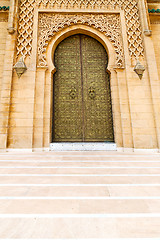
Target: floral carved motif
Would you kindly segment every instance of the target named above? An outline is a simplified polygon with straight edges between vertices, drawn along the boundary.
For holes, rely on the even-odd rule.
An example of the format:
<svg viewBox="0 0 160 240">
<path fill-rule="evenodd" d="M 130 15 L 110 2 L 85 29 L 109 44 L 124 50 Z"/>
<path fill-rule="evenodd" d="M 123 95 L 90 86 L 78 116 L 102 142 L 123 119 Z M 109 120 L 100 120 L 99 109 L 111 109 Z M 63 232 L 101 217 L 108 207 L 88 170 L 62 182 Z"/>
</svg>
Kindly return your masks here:
<svg viewBox="0 0 160 240">
<path fill-rule="evenodd" d="M 65 9 L 70 9 L 71 11 L 77 9 L 86 10 L 84 9 L 91 10 L 97 9 L 102 10 L 110 10 L 114 13 L 115 10 L 124 10 L 125 16 L 126 25 L 128 41 L 129 51 L 131 58 L 138 59 L 144 55 L 144 49 L 140 21 L 139 17 L 138 0 L 20 0 L 19 19 L 18 37 L 17 44 L 17 57 L 24 56 L 22 57 L 30 56 L 32 51 L 33 29 L 33 23 L 34 11 L 35 7 L 42 9 L 54 9 L 58 10 Z M 83 15 L 86 13 L 82 13 Z"/>
<path fill-rule="evenodd" d="M 124 67 L 124 57 L 122 43 L 121 31 L 120 22 L 120 18 L 118 14 L 97 14 L 85 14 L 81 15 L 77 14 L 76 15 L 70 14 L 59 14 L 41 13 L 39 19 L 39 28 L 38 51 L 38 65 L 41 66 L 45 66 L 47 65 L 46 60 L 46 48 L 50 39 L 58 32 L 62 29 L 69 26 L 78 24 L 82 24 L 90 26 L 99 30 L 99 31 L 104 33 L 109 39 L 112 43 L 115 49 L 116 55 L 116 65 L 119 69 L 120 68 Z"/>
</svg>

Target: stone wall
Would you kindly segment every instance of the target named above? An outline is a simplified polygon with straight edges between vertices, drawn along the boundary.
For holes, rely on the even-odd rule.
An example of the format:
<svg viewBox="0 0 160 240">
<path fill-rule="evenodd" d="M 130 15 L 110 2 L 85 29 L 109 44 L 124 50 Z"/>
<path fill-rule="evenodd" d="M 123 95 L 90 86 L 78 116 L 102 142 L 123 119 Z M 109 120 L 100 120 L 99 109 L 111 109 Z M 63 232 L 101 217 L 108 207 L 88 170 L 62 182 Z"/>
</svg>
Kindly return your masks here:
<svg viewBox="0 0 160 240">
<path fill-rule="evenodd" d="M 17 31 L 13 34 L 8 34 L 6 28 L 3 32 L 3 39 L 7 36 L 1 44 L 7 43 L 4 51 L 4 46 L 0 45 L 0 49 L 3 49 L 2 54 L 5 54 L 3 73 L 3 87 L 1 83 L 1 100 L 0 149 L 20 148 L 39 149 L 48 148 L 51 141 L 52 123 L 52 96 L 53 75 L 55 71 L 55 67 L 53 61 L 54 52 L 58 43 L 68 36 L 78 33 L 87 34 L 95 38 L 102 43 L 109 55 L 109 64 L 108 69 L 111 74 L 111 94 L 112 98 L 115 139 L 117 147 L 127 149 L 160 149 L 160 83 L 159 79 L 160 75 L 160 61 L 159 54 L 160 46 L 158 43 L 160 37 L 159 24 L 159 16 L 150 14 L 152 32 L 152 36 L 148 36 L 149 30 L 149 23 L 147 13 L 142 0 L 124 1 L 118 1 L 122 3 L 117 6 L 117 1 L 110 0 L 106 0 L 107 5 L 103 6 L 105 1 L 99 1 L 99 7 L 94 0 L 94 6 L 90 6 L 90 1 L 85 0 L 86 6 L 76 5 L 76 15 L 74 7 L 69 5 L 72 1 L 65 0 L 65 5 L 55 5 L 51 4 L 52 0 L 36 1 L 29 1 L 25 0 L 20 4 L 18 36 Z M 21 58 L 19 57 L 23 57 L 28 70 L 19 79 L 12 66 Z M 135 73 L 134 68 L 138 60 L 145 69 L 142 79 Z M 18 21 L 15 16 L 14 21 L 15 28 Z M 0 22 L 0 29 L 3 24 L 8 24 Z M 0 63 L 4 60 L 0 56 Z M 109 18 L 112 13 L 112 20 Z M 60 4 L 59 0 L 56 4 Z M 135 10 L 131 11 L 131 7 Z"/>
<path fill-rule="evenodd" d="M 3 9 L 1 10 L 0 11 L 0 93 L 1 91 L 2 77 L 4 62 L 4 60 L 6 45 L 7 30 L 8 24 L 8 14 L 9 10 L 5 11 Z M 4 1 L 0 1 L 0 7 L 6 6 L 7 7 L 9 6 L 10 2 L 11 1 L 8 0 Z"/>
<path fill-rule="evenodd" d="M 150 13 L 151 28 L 152 32 L 152 38 L 154 46 L 154 50 L 155 52 L 157 65 L 158 69 L 159 76 L 160 78 L 160 12 L 159 14 L 157 13 Z M 149 9 L 160 9 L 160 3 L 150 3 L 149 5 Z"/>
<path fill-rule="evenodd" d="M 150 49 L 146 46 L 148 52 L 150 52 L 150 57 L 154 55 L 155 55 L 157 69 L 155 67 L 155 63 L 150 63 L 151 67 L 153 67 L 153 69 L 155 69 L 150 76 L 150 79 L 151 87 L 153 91 L 151 92 L 154 105 L 154 111 L 155 121 L 156 125 L 158 126 L 159 121 L 160 123 L 160 53 L 159 55 L 160 49 L 160 28 L 159 30 L 160 24 L 160 13 L 154 12 L 156 13 L 150 13 L 149 16 L 150 22 L 150 26 L 152 33 L 151 37 L 150 38 L 150 42 L 151 40 L 154 47 L 155 48 Z M 158 0 L 149 0 L 148 3 L 148 9 L 156 9 L 154 10 L 160 9 L 160 4 Z M 159 141 L 160 130 L 159 132 L 159 127 L 158 127 L 157 128 L 157 136 Z M 157 79 L 155 75 L 156 75 L 156 70 L 159 70 L 158 71 L 159 78 Z M 156 120 L 158 120 L 157 123 L 156 122 Z"/>
</svg>

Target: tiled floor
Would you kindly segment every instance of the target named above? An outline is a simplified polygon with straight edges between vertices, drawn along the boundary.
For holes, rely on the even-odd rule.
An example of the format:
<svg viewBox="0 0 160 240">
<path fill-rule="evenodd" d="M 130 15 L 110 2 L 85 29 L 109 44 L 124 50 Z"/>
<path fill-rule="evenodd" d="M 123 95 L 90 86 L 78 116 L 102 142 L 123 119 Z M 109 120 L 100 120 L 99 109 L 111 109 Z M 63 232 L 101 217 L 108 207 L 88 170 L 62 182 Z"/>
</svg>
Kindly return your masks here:
<svg viewBox="0 0 160 240">
<path fill-rule="evenodd" d="M 57 239 L 62 240 L 66 239 L 89 240 L 94 239 L 131 240 L 149 240 L 153 239 L 160 240 L 160 154 L 142 154 L 128 153 L 106 152 L 58 152 L 24 153 L 0 153 L 0 239 Z"/>
</svg>

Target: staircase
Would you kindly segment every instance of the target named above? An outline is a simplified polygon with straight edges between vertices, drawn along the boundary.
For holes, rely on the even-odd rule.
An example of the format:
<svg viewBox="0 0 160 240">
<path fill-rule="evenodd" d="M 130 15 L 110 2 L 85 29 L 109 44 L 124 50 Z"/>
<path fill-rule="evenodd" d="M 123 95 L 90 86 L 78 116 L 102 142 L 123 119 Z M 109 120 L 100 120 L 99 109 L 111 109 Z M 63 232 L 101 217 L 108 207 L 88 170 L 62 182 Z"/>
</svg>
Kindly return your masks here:
<svg viewBox="0 0 160 240">
<path fill-rule="evenodd" d="M 42 239 L 77 240 L 92 239 L 97 240 L 105 239 L 120 240 L 160 240 L 160 154 L 145 154 L 106 152 L 43 152 L 41 153 L 0 153 L 0 239 Z"/>
</svg>

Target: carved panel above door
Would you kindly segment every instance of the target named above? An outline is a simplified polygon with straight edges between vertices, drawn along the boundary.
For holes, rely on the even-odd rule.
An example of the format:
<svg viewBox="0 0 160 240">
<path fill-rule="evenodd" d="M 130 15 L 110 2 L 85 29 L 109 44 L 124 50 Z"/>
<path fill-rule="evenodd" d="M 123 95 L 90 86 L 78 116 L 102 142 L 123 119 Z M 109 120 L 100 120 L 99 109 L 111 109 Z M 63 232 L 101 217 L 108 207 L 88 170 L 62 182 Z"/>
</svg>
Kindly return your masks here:
<svg viewBox="0 0 160 240">
<path fill-rule="evenodd" d="M 100 11 L 101 9 L 106 12 L 109 10 L 109 14 L 113 13 L 117 13 L 117 10 L 123 10 L 125 15 L 126 28 L 127 32 L 129 52 L 132 59 L 138 59 L 144 56 L 144 49 L 142 35 L 138 5 L 138 0 L 101 0 L 97 1 L 93 0 L 94 1 L 84 0 L 45 0 L 21 0 L 19 8 L 19 25 L 18 29 L 17 52 L 17 57 L 24 57 L 31 56 L 32 51 L 33 31 L 34 11 L 38 11 L 38 8 L 42 8 L 44 13 L 46 8 L 54 11 L 56 8 L 56 12 L 61 11 L 63 9 L 71 10 L 70 11 L 71 14 L 76 9 L 80 9 L 82 15 L 84 15 L 83 10 L 89 9 L 91 12 L 98 9 Z M 117 48 L 115 52 L 119 55 L 122 54 L 121 49 Z M 102 22 L 102 27 L 106 29 L 106 22 Z M 116 66 L 118 67 L 124 67 L 122 62 L 121 65 Z M 122 27 L 119 24 L 120 32 Z M 114 37 L 113 33 L 110 34 Z"/>
<path fill-rule="evenodd" d="M 124 66 L 124 55 L 122 39 L 121 32 L 120 15 L 118 14 L 82 14 L 84 15 L 76 14 L 56 14 L 46 13 L 42 13 L 40 14 L 39 15 L 39 28 L 38 51 L 38 66 L 45 66 L 47 65 L 46 58 L 46 50 L 47 44 L 54 35 L 61 30 L 66 27 L 78 24 L 83 24 L 97 29 L 101 32 L 105 34 L 104 35 L 108 37 L 108 38 L 115 48 L 116 58 L 115 66 L 118 68 L 123 68 Z"/>
</svg>

